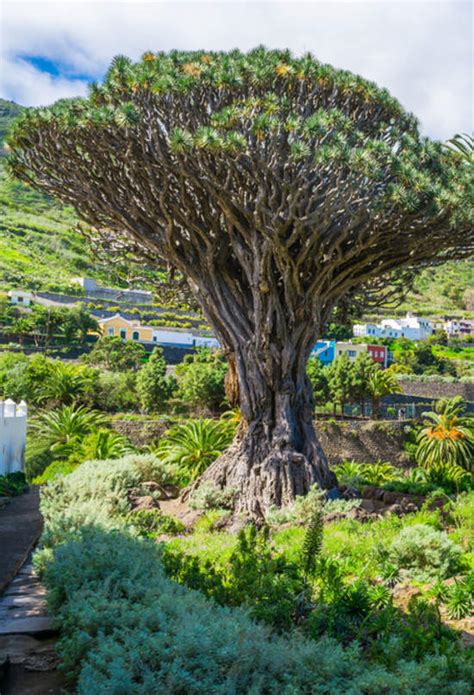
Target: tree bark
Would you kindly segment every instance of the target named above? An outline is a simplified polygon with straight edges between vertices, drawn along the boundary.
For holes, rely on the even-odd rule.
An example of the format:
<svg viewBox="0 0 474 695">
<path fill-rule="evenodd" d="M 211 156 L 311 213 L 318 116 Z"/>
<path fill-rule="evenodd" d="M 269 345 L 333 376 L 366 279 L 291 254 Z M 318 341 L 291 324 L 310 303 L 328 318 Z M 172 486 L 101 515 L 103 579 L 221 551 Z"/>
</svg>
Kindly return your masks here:
<svg viewBox="0 0 474 695">
<path fill-rule="evenodd" d="M 198 482 L 197 487 L 211 480 L 217 487 L 235 490 L 234 511 L 256 518 L 263 518 L 272 506 L 280 507 L 291 504 L 297 495 L 305 495 L 314 483 L 325 489 L 336 485 L 336 477 L 329 469 L 326 458 L 316 436 L 313 424 L 314 406 L 311 384 L 306 374 L 306 359 L 295 352 L 291 361 L 287 358 L 292 346 L 287 346 L 287 350 L 280 354 L 269 352 L 258 357 L 253 349 L 235 354 L 235 367 L 239 386 L 242 421 L 235 440 L 229 449 L 211 465 Z M 282 370 L 282 363 L 288 364 L 288 370 Z"/>
</svg>

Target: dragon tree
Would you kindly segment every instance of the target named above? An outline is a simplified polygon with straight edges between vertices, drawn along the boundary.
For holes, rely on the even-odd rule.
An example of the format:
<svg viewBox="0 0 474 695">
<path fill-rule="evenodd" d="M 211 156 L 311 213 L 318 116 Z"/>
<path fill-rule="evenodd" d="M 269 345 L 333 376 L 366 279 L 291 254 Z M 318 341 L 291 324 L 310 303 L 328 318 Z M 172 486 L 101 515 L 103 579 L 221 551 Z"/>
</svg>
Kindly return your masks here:
<svg viewBox="0 0 474 695">
<path fill-rule="evenodd" d="M 260 517 L 273 505 L 287 504 L 315 483 L 327 489 L 335 482 L 313 428 L 313 399 L 305 364 L 333 309 L 369 288 L 379 288 L 407 270 L 470 254 L 474 244 L 472 217 L 472 167 L 444 146 L 420 136 L 416 120 L 385 90 L 355 75 L 320 63 L 311 55 L 295 58 L 289 52 L 258 48 L 247 53 L 195 52 L 146 53 L 138 64 L 124 57 L 115 58 L 102 84 L 92 84 L 88 98 L 59 101 L 53 107 L 28 110 L 18 121 L 9 139 L 11 171 L 22 180 L 74 207 L 81 218 L 97 229 L 108 248 L 131 252 L 161 266 L 164 262 L 184 276 L 235 367 L 243 423 L 232 446 L 207 470 L 203 478 L 236 490 L 235 509 Z"/>
</svg>

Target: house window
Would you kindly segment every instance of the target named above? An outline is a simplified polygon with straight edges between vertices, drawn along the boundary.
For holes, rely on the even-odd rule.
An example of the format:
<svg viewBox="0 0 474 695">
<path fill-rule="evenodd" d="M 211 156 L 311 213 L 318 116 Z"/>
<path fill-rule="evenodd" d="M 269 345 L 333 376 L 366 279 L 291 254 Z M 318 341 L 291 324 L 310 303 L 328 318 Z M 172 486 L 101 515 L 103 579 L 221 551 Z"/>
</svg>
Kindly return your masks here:
<svg viewBox="0 0 474 695">
<path fill-rule="evenodd" d="M 114 336 L 114 329 L 113 327 L 109 327 L 108 330 L 108 335 L 110 336 Z"/>
<path fill-rule="evenodd" d="M 126 333 L 126 329 L 121 329 L 120 331 L 120 335 L 121 339 L 125 340 L 127 336 Z"/>
<path fill-rule="evenodd" d="M 17 298 L 17 302 L 19 303 L 23 303 L 23 298 L 22 296 L 18 296 Z"/>
<path fill-rule="evenodd" d="M 132 339 L 136 341 L 138 341 L 140 337 L 139 332 L 137 331 L 133 331 L 132 335 Z"/>
<path fill-rule="evenodd" d="M 348 350 L 347 353 L 348 357 L 355 357 L 356 355 L 356 351 L 352 350 Z"/>
<path fill-rule="evenodd" d="M 153 342 L 157 342 L 157 337 L 155 334 L 153 337 Z"/>
</svg>

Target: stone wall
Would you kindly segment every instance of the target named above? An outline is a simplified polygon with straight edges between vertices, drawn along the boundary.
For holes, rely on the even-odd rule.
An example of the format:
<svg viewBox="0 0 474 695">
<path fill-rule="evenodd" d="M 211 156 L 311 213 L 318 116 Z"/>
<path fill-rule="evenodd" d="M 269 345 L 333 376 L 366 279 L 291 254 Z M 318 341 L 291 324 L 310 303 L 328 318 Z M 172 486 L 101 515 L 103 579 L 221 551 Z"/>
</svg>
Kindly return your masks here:
<svg viewBox="0 0 474 695">
<path fill-rule="evenodd" d="M 134 446 L 141 447 L 148 445 L 156 441 L 163 435 L 164 431 L 174 423 L 167 419 L 162 418 L 160 419 L 138 420 L 113 420 L 111 424 L 114 430 L 128 438 Z"/>
<path fill-rule="evenodd" d="M 428 399 L 451 398 L 457 395 L 461 395 L 466 401 L 474 402 L 474 384 L 470 383 L 453 382 L 453 383 L 437 381 L 427 382 L 406 380 L 400 380 L 399 382 L 403 390 L 403 394 L 428 398 Z"/>
<path fill-rule="evenodd" d="M 361 463 L 374 463 L 378 461 L 388 462 L 398 466 L 406 466 L 409 462 L 409 457 L 403 449 L 403 444 L 405 437 L 405 428 L 409 426 L 409 422 L 387 421 L 330 421 L 320 420 L 315 422 L 315 427 L 321 444 L 330 464 L 337 464 L 349 459 Z"/>
<path fill-rule="evenodd" d="M 404 428 L 409 426 L 409 422 L 387 421 L 329 421 L 322 420 L 314 422 L 321 444 L 330 463 L 334 464 L 353 459 L 358 462 L 368 463 L 380 461 L 389 462 L 395 465 L 402 466 L 408 465 L 409 461 L 408 455 L 403 451 L 403 442 L 405 438 Z M 172 420 L 165 418 L 150 419 L 144 420 L 116 420 L 112 422 L 112 427 L 130 440 L 134 446 L 142 447 L 158 440 L 169 427 L 173 424 Z"/>
</svg>

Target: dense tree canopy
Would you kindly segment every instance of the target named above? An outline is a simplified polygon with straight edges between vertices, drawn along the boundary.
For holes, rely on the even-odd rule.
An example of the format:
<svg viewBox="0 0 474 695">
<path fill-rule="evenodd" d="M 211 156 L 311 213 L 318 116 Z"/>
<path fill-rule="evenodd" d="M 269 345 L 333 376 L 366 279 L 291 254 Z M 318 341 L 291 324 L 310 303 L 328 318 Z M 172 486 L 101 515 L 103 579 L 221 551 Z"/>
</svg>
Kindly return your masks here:
<svg viewBox="0 0 474 695">
<path fill-rule="evenodd" d="M 326 486 L 333 483 L 311 425 L 312 399 L 305 367 L 312 346 L 334 307 L 363 288 L 381 289 L 386 273 L 471 253 L 474 241 L 472 218 L 472 167 L 459 155 L 421 137 L 416 122 L 387 91 L 355 75 L 321 64 L 309 54 L 296 59 L 288 52 L 258 48 L 246 54 L 194 52 L 148 53 L 136 64 L 121 56 L 114 59 L 102 86 L 92 85 L 88 99 L 65 100 L 48 109 L 31 110 L 21 117 L 10 139 L 10 169 L 20 178 L 74 206 L 82 217 L 101 231 L 111 247 L 124 246 L 150 259 L 164 259 L 185 276 L 221 341 L 235 361 L 243 420 L 249 429 L 213 473 L 221 483 L 246 490 L 237 506 L 255 513 L 305 492 L 314 480 Z"/>
</svg>

